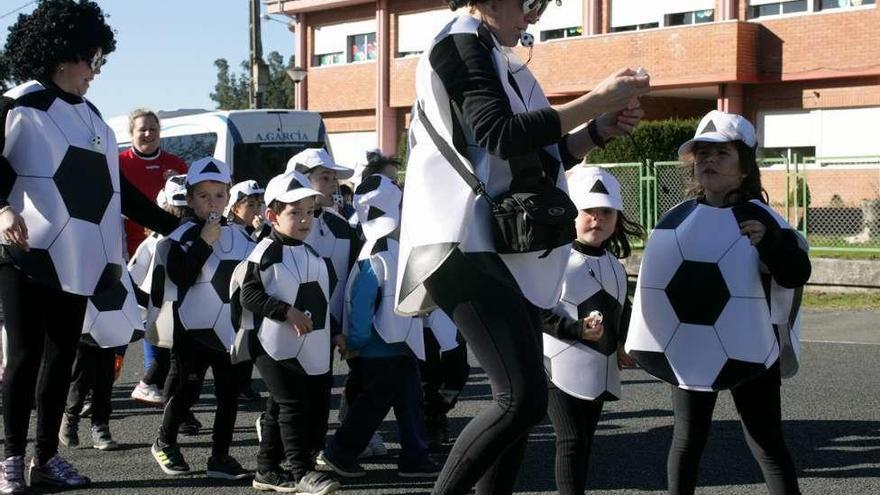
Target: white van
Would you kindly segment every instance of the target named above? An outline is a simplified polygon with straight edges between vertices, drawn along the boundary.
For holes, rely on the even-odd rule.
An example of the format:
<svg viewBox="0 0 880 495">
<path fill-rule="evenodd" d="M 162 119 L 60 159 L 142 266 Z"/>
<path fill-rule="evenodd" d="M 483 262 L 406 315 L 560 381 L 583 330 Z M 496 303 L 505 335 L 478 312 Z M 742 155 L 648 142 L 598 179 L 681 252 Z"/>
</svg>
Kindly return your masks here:
<svg viewBox="0 0 880 495">
<path fill-rule="evenodd" d="M 189 165 L 195 160 L 207 156 L 213 156 L 227 163 L 232 169 L 233 183 L 253 179 L 265 187 L 269 179 L 283 171 L 289 158 L 305 148 L 314 147 L 324 148 L 331 151 L 321 114 L 307 111 L 259 109 L 223 111 L 185 110 L 170 112 L 159 112 L 161 123 L 161 148 L 180 157 Z M 131 146 L 127 116 L 111 118 L 108 122 L 113 129 L 121 151 Z"/>
</svg>

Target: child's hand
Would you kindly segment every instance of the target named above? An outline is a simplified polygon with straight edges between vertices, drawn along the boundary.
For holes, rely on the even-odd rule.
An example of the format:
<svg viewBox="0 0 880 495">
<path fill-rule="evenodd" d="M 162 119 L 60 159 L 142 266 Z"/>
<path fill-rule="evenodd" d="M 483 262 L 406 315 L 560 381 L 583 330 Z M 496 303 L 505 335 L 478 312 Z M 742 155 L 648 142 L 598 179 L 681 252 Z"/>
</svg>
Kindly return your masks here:
<svg viewBox="0 0 880 495">
<path fill-rule="evenodd" d="M 332 345 L 335 345 L 339 350 L 341 356 L 344 356 L 347 348 L 346 343 L 346 339 L 344 335 L 340 334 L 332 337 Z"/>
<path fill-rule="evenodd" d="M 288 310 L 286 320 L 293 328 L 296 332 L 298 336 L 303 336 L 312 331 L 313 327 L 310 316 L 291 306 Z"/>
<path fill-rule="evenodd" d="M 604 333 L 604 326 L 602 322 L 596 318 L 588 317 L 583 319 L 581 339 L 586 341 L 595 342 L 601 339 Z"/>
<path fill-rule="evenodd" d="M 741 234 L 748 236 L 753 246 L 759 244 L 763 238 L 767 230 L 765 225 L 759 221 L 755 220 L 746 220 L 739 224 Z"/>
<path fill-rule="evenodd" d="M 631 368 L 635 368 L 637 365 L 636 361 L 629 355 L 625 351 L 623 345 L 620 345 L 617 350 L 617 361 L 619 369 Z"/>
<path fill-rule="evenodd" d="M 251 223 L 253 228 L 258 231 L 259 231 L 263 224 L 263 219 L 261 215 L 255 215 Z"/>
<path fill-rule="evenodd" d="M 210 246 L 216 242 L 220 235 L 220 216 L 217 214 L 215 219 L 210 218 L 206 219 L 204 226 L 202 227 L 200 235 L 204 242 Z"/>
</svg>

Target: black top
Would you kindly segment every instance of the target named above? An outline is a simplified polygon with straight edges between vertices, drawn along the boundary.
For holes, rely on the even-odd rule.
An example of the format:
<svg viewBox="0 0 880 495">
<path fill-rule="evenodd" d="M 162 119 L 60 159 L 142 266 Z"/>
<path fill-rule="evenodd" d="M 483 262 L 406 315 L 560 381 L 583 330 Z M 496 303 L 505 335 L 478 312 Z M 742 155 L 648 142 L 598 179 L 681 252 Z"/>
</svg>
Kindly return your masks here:
<svg viewBox="0 0 880 495">
<path fill-rule="evenodd" d="M 555 109 L 549 108 L 517 114 L 513 113 L 508 97 L 499 79 L 492 53 L 494 46 L 491 35 L 485 27 L 481 25 L 477 36 L 465 33 L 451 35 L 438 42 L 431 52 L 429 60 L 433 69 L 437 73 L 452 101 L 461 111 L 464 125 L 471 129 L 476 142 L 490 153 L 503 159 L 539 152 L 547 145 L 558 144 L 563 163 L 568 169 L 582 160 L 571 155 L 566 144 L 567 135 L 562 137 L 560 119 Z M 460 152 L 467 148 L 462 135 L 455 133 L 453 143 Z M 512 75 L 508 71 L 510 84 L 522 95 Z"/>
</svg>

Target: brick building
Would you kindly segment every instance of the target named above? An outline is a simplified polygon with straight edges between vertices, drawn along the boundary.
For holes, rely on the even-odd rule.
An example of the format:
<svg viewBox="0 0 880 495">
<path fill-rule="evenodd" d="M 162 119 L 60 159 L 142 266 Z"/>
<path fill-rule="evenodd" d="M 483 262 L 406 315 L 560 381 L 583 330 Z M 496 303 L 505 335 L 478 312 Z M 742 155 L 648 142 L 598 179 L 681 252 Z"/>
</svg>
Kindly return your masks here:
<svg viewBox="0 0 880 495">
<path fill-rule="evenodd" d="M 551 4 L 540 22 L 530 29 L 537 38 L 530 67 L 553 102 L 562 102 L 589 91 L 606 75 L 623 66 L 643 66 L 650 72 L 655 90 L 642 101 L 649 119 L 698 116 L 713 108 L 742 113 L 756 123 L 764 155 L 772 156 L 794 151 L 804 156 L 836 157 L 880 155 L 880 51 L 880 11 L 873 0 L 562 0 L 561 5 Z M 442 0 L 264 0 L 270 12 L 294 17 L 297 61 L 308 69 L 308 76 L 298 89 L 298 106 L 323 113 L 335 154 L 343 164 L 362 161 L 363 150 L 378 147 L 393 154 L 406 127 L 414 93 L 414 70 L 420 53 L 453 14 Z"/>
</svg>

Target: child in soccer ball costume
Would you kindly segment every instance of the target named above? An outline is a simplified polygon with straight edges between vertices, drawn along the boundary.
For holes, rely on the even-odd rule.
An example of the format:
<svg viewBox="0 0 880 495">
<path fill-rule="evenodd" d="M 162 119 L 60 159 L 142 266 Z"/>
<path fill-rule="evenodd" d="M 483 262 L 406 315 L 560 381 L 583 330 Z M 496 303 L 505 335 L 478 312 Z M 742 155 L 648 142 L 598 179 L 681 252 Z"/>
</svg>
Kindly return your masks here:
<svg viewBox="0 0 880 495">
<path fill-rule="evenodd" d="M 225 211 L 225 215 L 230 222 L 240 226 L 255 240 L 261 239 L 261 231 L 269 226 L 263 220 L 263 197 L 264 189 L 260 188 L 257 182 L 253 180 L 248 180 L 232 185 L 229 202 Z M 234 365 L 235 373 L 239 381 L 240 400 L 253 401 L 259 399 L 259 394 L 252 387 L 253 361 L 243 361 Z"/>
<path fill-rule="evenodd" d="M 643 236 L 643 229 L 625 217 L 619 183 L 613 175 L 598 167 L 577 167 L 568 173 L 569 194 L 579 211 L 575 224 L 577 237 L 573 243 L 564 278 L 560 302 L 551 310 L 542 310 L 545 365 L 550 379 L 548 413 L 556 433 L 556 455 L 555 472 L 558 492 L 563 495 L 583 495 L 587 484 L 588 463 L 593 439 L 605 400 L 618 400 L 620 393 L 619 367 L 633 364 L 622 350 L 630 312 L 625 269 L 619 259 L 629 256 L 631 250 L 628 236 Z"/>
<path fill-rule="evenodd" d="M 398 426 L 402 451 L 398 460 L 398 474 L 402 477 L 428 477 L 438 475 L 439 467 L 428 456 L 422 393 L 417 358 L 424 359 L 423 325 L 421 318 L 403 317 L 394 313 L 395 285 L 399 244 L 396 239 L 400 218 L 400 203 L 402 195 L 400 188 L 385 176 L 374 174 L 364 179 L 355 191 L 356 210 L 367 240 L 349 277 L 343 326 L 347 350 L 359 353 L 359 371 L 364 387 L 354 399 L 344 420 L 321 457 L 339 476 L 358 477 L 366 475 L 357 460 L 388 412 L 393 408 Z"/>
<path fill-rule="evenodd" d="M 331 292 L 326 261 L 304 241 L 309 236 L 315 217 L 316 198 L 321 196 L 301 173 L 292 170 L 271 179 L 265 191 L 266 217 L 272 226 L 272 233 L 260 242 L 248 258 L 240 295 L 242 311 L 253 313 L 255 331 L 247 332 L 239 340 L 239 353 L 245 347 L 269 389 L 270 399 L 260 421 L 260 449 L 253 487 L 262 490 L 322 495 L 336 491 L 340 484 L 328 476 L 315 470 L 316 453 L 323 447 L 327 429 L 326 410 L 329 406 L 330 383 L 324 378 L 330 371 L 331 346 L 329 301 Z M 286 457 L 290 470 L 281 469 L 281 464 Z"/>
<path fill-rule="evenodd" d="M 197 399 L 207 367 L 212 368 L 217 406 L 214 419 L 211 456 L 208 460 L 206 473 L 210 477 L 225 479 L 240 479 L 250 475 L 229 453 L 238 407 L 238 389 L 229 354 L 235 334 L 229 307 L 229 287 L 233 270 L 253 249 L 254 244 L 242 229 L 229 226 L 222 214 L 229 198 L 230 171 L 227 165 L 219 160 L 209 157 L 197 160 L 191 165 L 186 179 L 187 201 L 194 215 L 157 244 L 152 277 L 151 301 L 157 310 L 149 319 L 155 321 L 158 346 L 170 346 L 179 368 L 168 396 L 159 433 L 151 449 L 154 458 L 167 475 L 189 474 L 190 470 L 176 441 L 180 425 Z"/>
<path fill-rule="evenodd" d="M 742 423 L 747 442 L 763 473 L 769 492 L 775 495 L 800 494 L 795 467 L 783 436 L 780 393 L 781 379 L 797 371 L 797 335 L 799 326 L 800 294 L 812 271 L 805 239 L 768 205 L 756 158 L 757 143 L 754 126 L 742 116 L 714 110 L 703 117 L 693 137 L 677 150 L 691 180 L 688 199 L 670 210 L 658 222 L 645 250 L 626 348 L 644 369 L 672 384 L 674 427 L 667 465 L 669 492 L 676 495 L 694 494 L 701 455 L 708 438 L 718 391 L 729 389 Z M 675 257 L 688 263 L 688 280 L 681 284 L 682 262 L 665 288 L 658 273 L 668 273 Z M 680 326 L 666 325 L 663 304 L 670 304 L 679 311 Z M 705 266 L 721 276 L 706 276 Z M 665 290 L 676 281 L 676 291 Z M 723 257 L 713 255 L 723 248 Z M 723 308 L 717 314 L 713 305 Z"/>
</svg>

